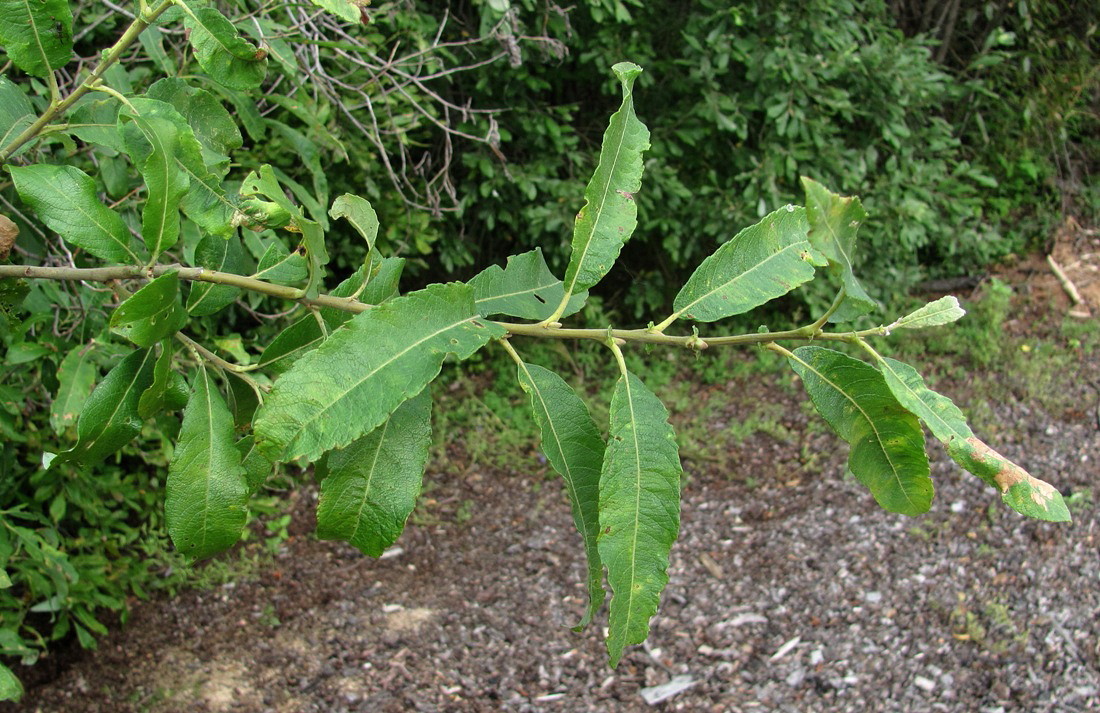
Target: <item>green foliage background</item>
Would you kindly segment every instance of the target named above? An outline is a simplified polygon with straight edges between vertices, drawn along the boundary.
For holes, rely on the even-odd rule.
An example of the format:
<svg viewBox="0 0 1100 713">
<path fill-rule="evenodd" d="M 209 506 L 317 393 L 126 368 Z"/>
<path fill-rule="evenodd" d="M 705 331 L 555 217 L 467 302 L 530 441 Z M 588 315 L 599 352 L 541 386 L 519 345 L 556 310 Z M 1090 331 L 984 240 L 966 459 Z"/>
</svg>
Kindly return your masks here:
<svg viewBox="0 0 1100 713">
<path fill-rule="evenodd" d="M 381 253 L 405 257 L 414 282 L 469 278 L 478 268 L 539 246 L 557 275 L 565 268 L 574 217 L 619 88 L 609 78 L 612 63 L 628 58 L 646 67 L 635 88 L 654 145 L 645 158 L 647 179 L 638 201 L 639 227 L 605 285 L 603 309 L 632 320 L 664 310 L 695 265 L 741 228 L 800 196 L 799 175 L 810 176 L 846 194 L 860 194 L 869 214 L 859 270 L 873 296 L 892 302 L 925 277 L 966 274 L 1039 242 L 1066 208 L 1100 214 L 1100 192 L 1091 176 L 1098 155 L 1096 9 L 1069 2 L 958 2 L 949 27 L 946 3 L 861 1 L 644 3 L 639 0 L 580 0 L 569 9 L 536 0 L 475 0 L 441 9 L 432 2 L 378 3 L 368 25 L 352 26 L 294 5 L 239 0 L 219 3 L 245 35 L 268 51 L 268 73 L 261 93 L 202 84 L 232 111 L 236 124 L 214 110 L 195 121 L 226 149 L 230 179 L 269 163 L 312 218 L 329 230 L 334 268 L 351 274 L 368 248 L 345 221 L 330 221 L 323 207 L 344 191 L 368 196 L 379 213 Z M 67 359 L 106 329 L 111 295 L 40 280 L 0 294 L 0 336 L 6 349 L 0 377 L 0 558 L 15 585 L 0 593 L 0 655 L 32 661 L 54 640 L 75 634 L 88 647 L 104 629 L 96 611 L 124 611 L 127 598 L 179 580 L 163 531 L 163 466 L 150 453 L 170 453 L 179 415 L 161 413 L 91 478 L 71 479 L 40 467 L 41 452 L 60 452 L 76 424 L 49 404 Z M 203 73 L 180 31 L 144 33 L 139 46 L 108 72 L 107 84 L 120 92 L 142 91 L 161 78 Z M 96 178 L 96 192 L 116 202 L 143 180 L 118 149 L 95 153 L 59 130 L 18 155 L 17 159 L 78 167 Z M 76 55 L 89 58 L 114 41 L 130 19 L 98 2 L 73 3 Z M 239 334 L 272 336 L 285 325 L 230 309 L 198 328 L 225 354 L 248 361 Z M 5 106 L 41 111 L 49 98 L 46 83 L 5 66 L 0 80 Z M 0 182 L 1 210 L 20 226 L 19 247 L 32 257 L 50 253 L 48 238 L 21 215 L 11 182 Z M 123 357 L 123 348 L 96 342 L 84 369 L 88 388 Z M 291 248 L 266 234 L 246 237 L 245 263 Z M 94 123 L 104 108 L 92 97 L 71 116 Z M 203 249 L 185 223 L 180 245 L 185 253 Z M 247 307 L 262 314 L 274 304 L 251 295 Z M 128 227 L 140 228 L 141 214 L 122 207 Z M 832 296 L 810 291 L 806 299 L 819 308 Z M 165 101 L 177 85 L 161 85 Z"/>
</svg>

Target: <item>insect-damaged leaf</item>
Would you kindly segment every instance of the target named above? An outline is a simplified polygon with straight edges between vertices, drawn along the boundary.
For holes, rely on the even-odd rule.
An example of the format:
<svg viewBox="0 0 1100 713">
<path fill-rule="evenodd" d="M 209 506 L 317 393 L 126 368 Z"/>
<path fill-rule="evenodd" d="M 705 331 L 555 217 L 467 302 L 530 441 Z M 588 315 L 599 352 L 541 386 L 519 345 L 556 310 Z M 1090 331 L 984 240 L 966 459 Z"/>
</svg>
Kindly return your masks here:
<svg viewBox="0 0 1100 713">
<path fill-rule="evenodd" d="M 667 571 L 669 552 L 679 530 L 680 489 L 681 466 L 674 434 L 664 404 L 636 377 L 628 372 L 619 379 L 611 401 L 609 435 L 600 478 L 600 490 L 598 552 L 608 572 L 608 581 L 613 592 L 610 606 L 607 644 L 611 666 L 616 666 L 626 645 L 642 643 L 648 635 L 650 618 L 656 613 L 661 593 L 668 581 Z"/>
<path fill-rule="evenodd" d="M 890 390 L 902 405 L 921 419 L 937 439 L 944 444 L 951 458 L 964 468 L 1001 492 L 1003 502 L 1022 514 L 1039 519 L 1058 522 L 1071 520 L 1070 514 L 1060 494 L 1053 486 L 1032 476 L 1017 465 L 1002 456 L 976 437 L 968 425 L 962 412 L 950 399 L 928 388 L 919 373 L 909 365 L 886 357 L 878 357 L 880 369 Z"/>
<path fill-rule="evenodd" d="M 28 74 L 38 77 L 46 77 L 53 70 L 63 67 L 71 59 L 73 44 L 72 25 L 73 17 L 67 0 L 0 0 L 0 42 L 13 64 Z"/>
<path fill-rule="evenodd" d="M 95 181 L 76 167 L 47 164 L 35 164 L 26 167 L 7 166 L 17 191 L 24 202 L 31 207 L 42 221 L 68 243 L 108 262 L 121 263 L 137 263 L 141 262 L 130 248 L 130 234 L 119 214 L 102 204 L 96 196 Z"/>
<path fill-rule="evenodd" d="M 508 257 L 506 266 L 492 265 L 471 279 L 468 284 L 474 289 L 475 302 L 478 312 L 484 316 L 499 314 L 526 319 L 539 320 L 549 318 L 565 296 L 563 283 L 552 274 L 543 257 L 540 247 L 531 251 Z M 568 316 L 578 312 L 587 298 L 587 290 L 571 295 L 561 316 Z"/>
<path fill-rule="evenodd" d="M 232 546 L 239 539 L 247 518 L 247 504 L 250 492 L 241 453 L 236 447 L 233 418 L 223 398 L 213 384 L 206 369 L 199 367 L 192 393 L 184 413 L 179 439 L 170 464 L 166 487 L 165 511 L 169 534 L 178 550 L 191 561 L 211 556 Z"/>
<path fill-rule="evenodd" d="M 141 430 L 142 421 L 138 409 L 140 396 L 152 384 L 155 359 L 152 349 L 141 349 L 130 354 L 113 368 L 96 387 L 86 401 L 77 422 L 78 441 L 74 448 L 58 455 L 51 465 L 74 461 L 86 466 L 97 464 L 135 438 Z"/>
<path fill-rule="evenodd" d="M 330 453 L 322 480 L 317 512 L 317 534 L 319 538 L 345 540 L 365 554 L 376 558 L 399 537 L 419 495 L 423 473 L 431 440 L 431 395 L 426 387 L 420 394 L 404 402 L 380 426 L 343 449 Z"/>
<path fill-rule="evenodd" d="M 110 319 L 112 330 L 142 347 L 148 347 L 178 331 L 187 321 L 187 314 L 180 303 L 178 273 L 170 272 L 151 281 L 132 295 L 115 310 Z"/>
<path fill-rule="evenodd" d="M 649 131 L 635 114 L 633 103 L 633 83 L 643 70 L 630 62 L 622 62 L 611 67 L 622 86 L 623 99 L 620 109 L 611 116 L 609 125 L 604 135 L 598 165 L 585 191 L 585 204 L 576 219 L 570 261 L 564 280 L 566 294 L 572 295 L 592 287 L 610 270 L 623 245 L 631 236 L 637 224 L 637 208 L 633 196 L 640 188 L 643 169 L 642 153 L 649 148 Z"/>
<path fill-rule="evenodd" d="M 190 31 L 189 38 L 199 64 L 212 79 L 230 89 L 250 90 L 259 87 L 266 75 L 267 67 L 266 53 L 242 38 L 229 20 L 216 9 L 198 0 L 180 0 L 179 4 L 184 8 L 184 25 Z"/>
<path fill-rule="evenodd" d="M 880 506 L 889 511 L 910 515 L 921 514 L 929 509 L 933 495 L 933 486 L 924 446 L 924 435 L 915 417 L 901 405 L 891 392 L 878 370 L 866 363 L 835 351 L 818 347 L 800 347 L 788 358 L 819 413 L 851 447 L 848 464 L 851 471 L 871 492 Z"/>
<path fill-rule="evenodd" d="M 518 366 L 518 379 L 522 389 L 529 395 L 533 413 L 540 430 L 542 449 L 548 461 L 563 479 L 571 505 L 574 523 L 582 538 L 587 559 L 589 605 L 575 631 L 586 627 L 604 602 L 603 571 L 597 543 L 599 528 L 599 487 L 605 445 L 584 403 L 567 383 L 556 374 L 537 365 L 522 363 Z"/>
<path fill-rule="evenodd" d="M 82 344 L 74 348 L 65 356 L 60 365 L 57 374 L 59 385 L 57 394 L 50 406 L 50 423 L 58 435 L 62 435 L 68 428 L 76 423 L 78 417 L 91 393 L 97 373 L 96 366 L 92 356 L 94 346 Z"/>
<path fill-rule="evenodd" d="M 947 324 L 956 321 L 966 314 L 959 304 L 957 298 L 953 296 L 946 296 L 925 305 L 909 314 L 900 318 L 886 328 L 891 331 L 897 329 L 920 329 Z"/>
<path fill-rule="evenodd" d="M 755 225 L 743 230 L 703 261 L 678 294 L 674 302 L 675 313 L 697 321 L 708 322 L 743 313 L 783 295 L 814 277 L 814 265 L 825 265 L 825 259 L 812 248 L 807 236 L 809 225 L 803 208 L 789 205 L 768 215 Z"/>
<path fill-rule="evenodd" d="M 301 358 L 275 382 L 272 392 L 256 415 L 255 428 L 258 446 L 273 460 L 284 462 L 303 456 L 313 462 L 329 449 L 343 447 L 382 424 L 398 405 L 423 389 L 437 375 L 448 352 L 465 359 L 491 340 L 505 335 L 503 328 L 479 320 L 474 309 L 472 291 L 466 284 L 436 284 L 388 302 L 357 315 L 329 337 L 321 346 Z"/>
<path fill-rule="evenodd" d="M 812 245 L 828 259 L 830 272 L 838 276 L 845 293 L 845 298 L 839 309 L 829 318 L 832 323 L 850 321 L 876 308 L 877 304 L 866 292 L 854 275 L 853 268 L 857 230 L 867 216 L 858 197 L 844 197 L 829 191 L 820 184 L 804 176 L 801 180 L 806 196 L 806 208 L 810 226 L 809 239 Z"/>
</svg>

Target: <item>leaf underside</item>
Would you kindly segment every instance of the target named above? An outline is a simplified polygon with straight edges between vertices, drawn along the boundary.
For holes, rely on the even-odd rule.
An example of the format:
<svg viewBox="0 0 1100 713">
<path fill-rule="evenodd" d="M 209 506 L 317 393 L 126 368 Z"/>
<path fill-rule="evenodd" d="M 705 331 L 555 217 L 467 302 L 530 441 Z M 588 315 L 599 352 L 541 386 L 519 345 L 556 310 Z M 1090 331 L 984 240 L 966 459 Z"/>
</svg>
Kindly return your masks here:
<svg viewBox="0 0 1100 713">
<path fill-rule="evenodd" d="M 667 571 L 670 549 L 679 531 L 680 479 L 682 471 L 676 442 L 664 405 L 638 378 L 628 372 L 619 379 L 611 401 L 609 435 L 600 480 L 600 490 L 598 551 L 608 573 L 608 581 L 613 592 L 610 607 L 607 646 L 612 667 L 617 665 L 626 646 L 643 642 L 648 635 L 650 618 L 656 613 L 661 593 L 668 581 Z"/>
<path fill-rule="evenodd" d="M 898 402 L 889 389 L 881 373 L 869 364 L 830 349 L 809 346 L 796 349 L 790 359 L 791 366 L 801 378 L 805 388 L 817 410 L 839 436 L 850 444 L 849 469 L 871 492 L 880 506 L 889 511 L 910 515 L 921 514 L 929 509 L 934 491 L 924 447 L 924 435 L 916 418 Z"/>
</svg>

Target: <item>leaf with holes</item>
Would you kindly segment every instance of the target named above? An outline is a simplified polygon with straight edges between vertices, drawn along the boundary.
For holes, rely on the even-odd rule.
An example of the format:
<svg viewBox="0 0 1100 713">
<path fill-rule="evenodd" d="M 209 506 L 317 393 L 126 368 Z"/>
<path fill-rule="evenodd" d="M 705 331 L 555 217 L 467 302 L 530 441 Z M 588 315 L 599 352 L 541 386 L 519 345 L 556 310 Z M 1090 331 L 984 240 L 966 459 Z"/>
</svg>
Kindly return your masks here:
<svg viewBox="0 0 1100 713">
<path fill-rule="evenodd" d="M 670 550 L 679 530 L 681 464 L 673 430 L 668 421 L 668 413 L 661 401 L 634 375 L 627 371 L 618 381 L 611 401 L 609 433 L 600 480 L 598 552 L 608 572 L 608 581 L 613 592 L 610 604 L 607 646 L 612 667 L 617 666 L 626 645 L 642 643 L 649 634 L 649 620 L 656 613 L 661 593 L 668 581 L 667 570 Z"/>
<path fill-rule="evenodd" d="M 200 367 L 184 414 L 178 442 L 171 460 L 166 486 L 165 509 L 168 531 L 177 549 L 191 561 L 211 556 L 235 544 L 241 536 L 247 517 L 247 506 L 250 490 L 241 454 L 235 443 L 233 418 L 223 398 L 214 385 L 207 370 Z"/>
<path fill-rule="evenodd" d="M 898 402 L 878 370 L 866 363 L 830 349 L 808 346 L 798 348 L 789 357 L 791 366 L 801 378 L 805 388 L 817 410 L 839 436 L 851 445 L 848 468 L 871 492 L 880 506 L 889 511 L 910 515 L 922 514 L 929 509 L 934 491 L 924 447 L 924 435 L 916 418 Z"/>
<path fill-rule="evenodd" d="M 431 437 L 431 395 L 426 387 L 421 393 L 401 404 L 384 423 L 346 447 L 328 454 L 317 510 L 317 536 L 322 539 L 345 540 L 365 554 L 376 558 L 399 537 L 420 493 L 422 476 L 427 461 Z"/>
</svg>

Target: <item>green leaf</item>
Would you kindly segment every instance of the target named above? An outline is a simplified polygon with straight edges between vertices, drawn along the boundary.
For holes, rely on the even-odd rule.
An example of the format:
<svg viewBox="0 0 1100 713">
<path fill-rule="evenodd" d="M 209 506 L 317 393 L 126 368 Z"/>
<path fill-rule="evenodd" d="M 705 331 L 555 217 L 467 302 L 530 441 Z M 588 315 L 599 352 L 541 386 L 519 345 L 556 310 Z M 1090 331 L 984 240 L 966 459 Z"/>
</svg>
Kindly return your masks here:
<svg viewBox="0 0 1100 713">
<path fill-rule="evenodd" d="M 1069 521 L 1071 517 L 1062 497 L 1053 486 L 1032 476 L 1019 466 L 1005 458 L 975 436 L 960 409 L 948 398 L 928 388 L 919 373 L 908 364 L 876 355 L 881 371 L 890 390 L 901 404 L 924 422 L 934 436 L 944 444 L 951 458 L 964 468 L 1001 492 L 1003 502 L 1022 514 L 1039 519 L 1057 522 Z"/>
<path fill-rule="evenodd" d="M 31 125 L 37 116 L 29 100 L 20 88 L 6 77 L 0 76 L 0 150 L 5 147 Z M 29 141 L 15 151 L 11 157 L 17 156 L 31 146 Z"/>
<path fill-rule="evenodd" d="M 582 537 L 588 565 L 588 585 L 589 603 L 581 622 L 574 629 L 578 631 L 586 627 L 604 602 L 603 569 L 597 544 L 599 529 L 599 497 L 600 479 L 605 445 L 584 403 L 567 383 L 556 374 L 537 365 L 522 363 L 518 367 L 518 378 L 521 388 L 529 395 L 533 413 L 540 430 L 542 449 L 548 461 L 564 480 L 576 528 Z"/>
<path fill-rule="evenodd" d="M 376 558 L 399 537 L 419 495 L 431 439 L 431 398 L 430 389 L 426 388 L 416 396 L 402 403 L 383 424 L 343 449 L 330 453 L 327 458 L 327 471 L 322 480 L 317 512 L 317 536 L 321 539 L 345 540 L 365 554 Z"/>
<path fill-rule="evenodd" d="M 643 169 L 642 155 L 649 147 L 649 130 L 636 117 L 633 105 L 633 83 L 643 69 L 634 64 L 623 62 L 612 67 L 622 86 L 623 99 L 620 109 L 612 115 L 604 136 L 598 165 L 585 191 L 585 205 L 576 218 L 570 262 L 565 275 L 565 293 L 572 295 L 592 287 L 610 270 L 623 245 L 631 236 L 637 224 L 637 208 L 633 196 L 640 188 Z"/>
<path fill-rule="evenodd" d="M 195 250 L 194 263 L 204 268 L 217 271 L 239 274 L 245 270 L 245 257 L 239 238 L 234 235 L 227 239 L 217 235 L 206 235 L 200 241 Z M 193 316 L 205 316 L 214 314 L 235 301 L 240 293 L 240 289 L 231 286 L 197 281 L 192 281 L 186 307 L 187 311 Z"/>
<path fill-rule="evenodd" d="M 138 403 L 138 416 L 146 420 L 167 407 L 172 374 L 171 366 L 174 353 L 173 340 L 165 339 L 162 344 L 161 352 L 154 366 L 153 383 L 142 393 Z"/>
<path fill-rule="evenodd" d="M 233 419 L 223 398 L 214 386 L 206 369 L 199 367 L 191 397 L 185 410 L 178 442 L 170 464 L 166 487 L 165 511 L 169 534 L 178 550 L 191 561 L 211 556 L 228 548 L 239 540 L 247 518 L 247 505 L 250 491 L 241 454 L 236 447 Z"/>
<path fill-rule="evenodd" d="M 315 316 L 311 314 L 300 319 L 282 331 L 270 342 L 261 355 L 259 364 L 277 374 L 286 371 L 297 360 L 321 344 L 325 337 Z"/>
<path fill-rule="evenodd" d="M 929 509 L 934 491 L 924 447 L 924 435 L 915 417 L 897 401 L 878 370 L 866 363 L 830 349 L 809 346 L 797 348 L 788 360 L 800 377 L 817 410 L 839 436 L 851 445 L 848 466 L 851 471 L 871 492 L 880 506 L 889 511 L 910 515 L 922 514 Z"/>
<path fill-rule="evenodd" d="M 329 449 L 342 447 L 382 424 L 392 411 L 435 378 L 448 352 L 464 360 L 492 339 L 505 335 L 503 328 L 478 320 L 470 287 L 457 283 L 433 285 L 363 312 L 352 319 L 315 350 L 300 359 L 274 383 L 273 390 L 257 414 L 254 428 L 259 447 L 274 461 L 286 462 L 302 456 L 312 462 Z"/>
<path fill-rule="evenodd" d="M 272 472 L 273 468 L 273 463 L 265 457 L 255 445 L 255 437 L 250 435 L 238 441 L 236 446 L 241 455 L 242 463 L 246 473 L 246 480 L 248 484 L 248 489 L 250 494 L 257 492 L 263 485 Z"/>
<path fill-rule="evenodd" d="M 122 104 L 115 99 L 90 100 L 86 97 L 72 112 L 66 130 L 70 134 L 87 143 L 95 144 L 110 150 L 105 154 L 112 155 L 126 151 L 123 140 L 118 130 L 118 115 Z"/>
<path fill-rule="evenodd" d="M 897 320 L 886 328 L 889 332 L 897 329 L 920 329 L 947 324 L 956 321 L 966 314 L 954 296 L 946 296 L 925 305 L 917 310 Z"/>
<path fill-rule="evenodd" d="M 78 441 L 74 448 L 58 455 L 52 465 L 72 461 L 88 466 L 95 465 L 130 442 L 140 433 L 142 422 L 138 409 L 140 396 L 152 385 L 155 360 L 153 350 L 141 349 L 131 353 L 113 368 L 96 387 L 87 400 L 77 422 Z"/>
<path fill-rule="evenodd" d="M 838 275 L 845 293 L 845 299 L 838 310 L 830 317 L 830 322 L 847 322 L 878 307 L 877 303 L 866 292 L 854 275 L 853 268 L 857 231 L 867 215 L 858 197 L 843 197 L 830 191 L 811 179 L 804 177 L 800 180 L 806 195 L 806 208 L 810 226 L 809 239 L 812 245 L 828 259 L 830 272 Z"/>
<path fill-rule="evenodd" d="M 72 56 L 73 43 L 72 26 L 73 18 L 67 0 L 0 0 L 0 42 L 13 64 L 28 74 L 38 77 L 47 77 L 52 70 L 61 68 L 68 63 Z"/>
<path fill-rule="evenodd" d="M 129 339 L 140 347 L 148 347 L 177 332 L 186 324 L 188 316 L 179 301 L 179 274 L 173 271 L 152 280 L 132 295 L 115 310 L 110 319 L 110 325 L 113 331 Z"/>
<path fill-rule="evenodd" d="M 474 289 L 475 303 L 479 313 L 485 316 L 500 314 L 532 320 L 542 320 L 550 317 L 565 297 L 563 283 L 553 275 L 547 265 L 540 247 L 531 251 L 508 257 L 506 266 L 492 265 L 467 282 Z M 580 310 L 587 298 L 587 290 L 571 296 L 561 316 L 569 316 Z"/>
<path fill-rule="evenodd" d="M 142 263 L 130 249 L 130 234 L 118 213 L 105 206 L 97 199 L 94 179 L 75 167 L 45 164 L 35 164 L 23 167 L 5 166 L 11 175 L 16 189 L 23 201 L 32 208 L 42 221 L 68 243 L 108 262 L 121 263 Z"/>
<path fill-rule="evenodd" d="M 78 417 L 92 392 L 97 370 L 91 354 L 95 346 L 82 344 L 69 351 L 61 362 L 57 374 L 59 389 L 50 407 L 50 422 L 56 434 L 61 435 L 71 426 L 75 425 Z"/>
<path fill-rule="evenodd" d="M 322 8 L 348 22 L 359 24 L 362 18 L 362 9 L 369 5 L 369 0 L 357 2 L 354 0 L 309 0 L 315 5 Z"/>
<path fill-rule="evenodd" d="M 2 569 L 0 569 L 0 589 L 4 589 L 12 587 L 12 582 L 8 574 Z"/>
<path fill-rule="evenodd" d="M 176 114 L 171 105 L 155 100 L 133 97 L 129 106 L 119 110 L 119 127 L 127 152 L 145 180 L 147 196 L 142 215 L 142 236 L 153 261 L 178 241 L 180 228 L 180 202 L 189 187 L 189 177 L 177 165 L 179 138 L 178 123 L 164 113 Z"/>
<path fill-rule="evenodd" d="M 12 671 L 6 666 L 0 663 L 0 701 L 19 701 L 23 695 L 24 691 L 22 684 Z"/>
<path fill-rule="evenodd" d="M 159 100 L 173 106 L 191 128 L 201 147 L 203 163 L 217 177 L 223 176 L 229 167 L 229 156 L 243 145 L 243 139 L 234 119 L 217 98 L 207 91 L 190 85 L 185 80 L 169 77 L 157 81 L 145 92 L 149 98 Z"/>
<path fill-rule="evenodd" d="M 373 249 L 379 226 L 377 215 L 369 201 L 353 194 L 345 193 L 335 199 L 329 211 L 329 216 L 334 219 L 343 217 L 356 229 L 366 242 L 368 252 Z"/>
<path fill-rule="evenodd" d="M 197 0 L 179 0 L 179 4 L 185 9 L 184 24 L 189 31 L 189 39 L 199 64 L 212 79 L 230 89 L 249 90 L 258 88 L 265 78 L 267 69 L 266 53 L 242 38 L 230 21 L 215 8 L 201 5 Z"/>
<path fill-rule="evenodd" d="M 825 265 L 824 258 L 816 254 L 807 238 L 809 225 L 803 208 L 789 205 L 768 215 L 755 225 L 744 229 L 703 261 L 675 298 L 674 307 L 677 316 L 682 315 L 696 321 L 709 322 L 749 311 L 785 294 L 814 277 L 814 265 Z"/>
<path fill-rule="evenodd" d="M 611 401 L 609 434 L 600 480 L 599 526 L 598 552 L 608 570 L 608 581 L 613 592 L 610 606 L 607 645 L 612 668 L 617 665 L 626 646 L 643 642 L 648 635 L 650 618 L 656 613 L 661 593 L 668 581 L 667 571 L 669 552 L 679 530 L 680 489 L 681 466 L 674 432 L 668 421 L 668 413 L 661 401 L 633 374 L 626 372 L 618 381 Z"/>
<path fill-rule="evenodd" d="M 280 240 L 275 240 L 268 246 L 266 251 L 259 261 L 256 273 L 251 277 L 281 285 L 294 285 L 307 279 L 309 275 L 308 263 L 303 255 L 297 251 L 289 252 Z"/>
</svg>

